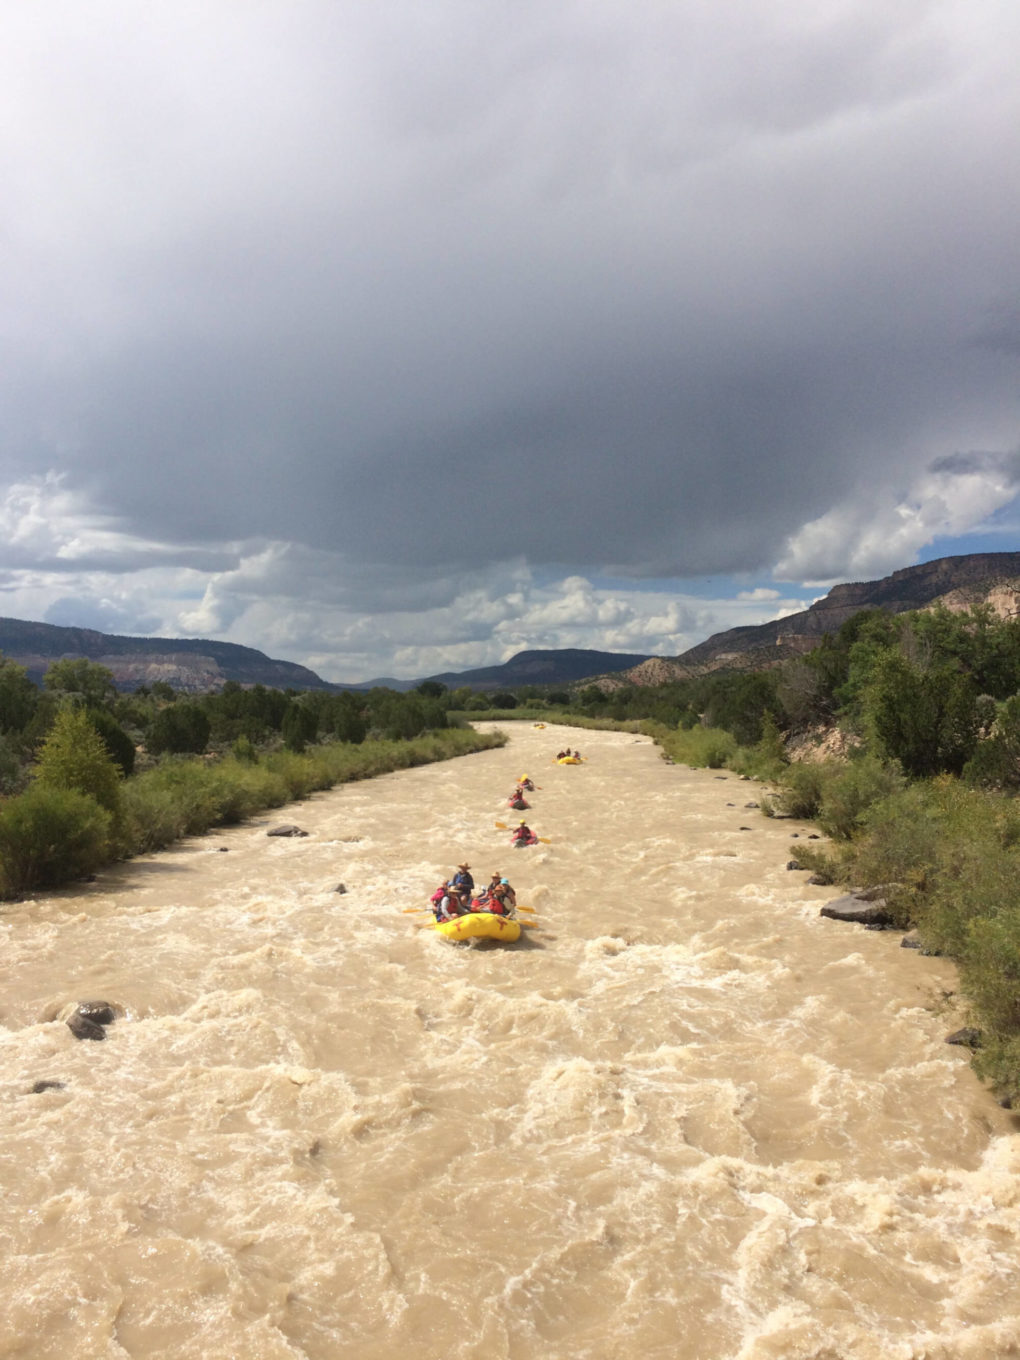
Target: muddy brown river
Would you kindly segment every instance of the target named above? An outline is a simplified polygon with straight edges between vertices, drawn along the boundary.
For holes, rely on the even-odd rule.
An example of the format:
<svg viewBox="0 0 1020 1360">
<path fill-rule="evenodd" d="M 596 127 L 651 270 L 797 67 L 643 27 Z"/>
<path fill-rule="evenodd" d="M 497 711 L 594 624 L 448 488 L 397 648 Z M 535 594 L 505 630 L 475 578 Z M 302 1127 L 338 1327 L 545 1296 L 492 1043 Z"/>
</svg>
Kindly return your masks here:
<svg viewBox="0 0 1020 1360">
<path fill-rule="evenodd" d="M 650 741 L 627 734 L 514 724 L 509 747 L 340 788 L 230 830 L 118 867 L 81 889 L 2 907 L 1 1357 L 311 1360 L 467 1360 L 991 1360 L 1020 1354 L 1020 1127 L 973 1078 L 964 1052 L 943 1042 L 961 1018 L 942 1009 L 956 982 L 949 964 L 900 948 L 899 936 L 821 920 L 817 910 L 834 893 L 785 868 L 797 823 L 770 821 L 750 807 L 759 785 L 666 764 Z M 478 881 L 502 870 L 541 922 L 515 945 L 446 943 L 408 914 L 466 857 Z M 528 823 L 550 843 L 511 851 L 505 797 L 525 771 L 538 783 Z M 76 1041 L 60 1017 L 81 999 L 108 999 L 122 1012 L 102 1042 Z M 553 763 L 559 746 L 579 744 L 588 761 L 575 768 Z M 306 829 L 306 839 L 267 838 L 267 828 L 288 821 Z"/>
</svg>

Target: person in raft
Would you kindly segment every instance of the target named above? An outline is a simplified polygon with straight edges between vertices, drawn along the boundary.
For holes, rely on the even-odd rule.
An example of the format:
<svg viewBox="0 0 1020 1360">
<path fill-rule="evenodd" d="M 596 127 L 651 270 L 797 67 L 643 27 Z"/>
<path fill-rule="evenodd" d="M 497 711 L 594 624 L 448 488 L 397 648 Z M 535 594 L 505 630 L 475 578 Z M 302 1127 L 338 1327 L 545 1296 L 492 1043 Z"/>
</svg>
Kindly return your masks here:
<svg viewBox="0 0 1020 1360">
<path fill-rule="evenodd" d="M 454 891 L 449 884 L 444 882 L 432 895 L 430 900 L 434 916 L 437 922 L 447 921 L 464 913 L 460 897 Z"/>
<path fill-rule="evenodd" d="M 538 838 L 533 831 L 529 828 L 523 819 L 512 833 L 512 843 L 515 848 L 519 848 L 536 844 L 538 842 Z"/>
<path fill-rule="evenodd" d="M 490 892 L 491 911 L 512 918 L 516 918 L 516 895 L 507 878 L 501 877 L 498 884 Z"/>
<path fill-rule="evenodd" d="M 467 862 L 457 865 L 457 872 L 450 881 L 450 886 L 461 896 L 466 895 L 469 901 L 474 891 L 474 881 L 470 871 L 470 866 Z"/>
<path fill-rule="evenodd" d="M 519 788 L 525 791 L 534 791 L 535 786 L 532 780 L 525 774 L 519 779 Z"/>
<path fill-rule="evenodd" d="M 500 872 L 496 871 L 492 875 L 487 885 L 480 895 L 478 901 L 483 904 L 487 904 L 500 887 L 502 876 Z"/>
</svg>

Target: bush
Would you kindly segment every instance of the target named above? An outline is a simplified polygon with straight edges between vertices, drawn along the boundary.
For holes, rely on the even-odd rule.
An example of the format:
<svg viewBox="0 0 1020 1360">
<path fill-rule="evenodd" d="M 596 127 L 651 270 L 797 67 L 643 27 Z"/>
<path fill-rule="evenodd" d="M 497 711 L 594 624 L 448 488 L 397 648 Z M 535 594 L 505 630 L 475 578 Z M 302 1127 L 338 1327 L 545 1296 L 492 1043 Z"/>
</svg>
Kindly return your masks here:
<svg viewBox="0 0 1020 1360">
<path fill-rule="evenodd" d="M 784 773 L 781 788 L 771 801 L 780 810 L 791 816 L 807 819 L 814 819 L 821 809 L 827 784 L 838 775 L 840 768 L 829 762 L 819 763 L 798 762 L 790 765 Z"/>
<path fill-rule="evenodd" d="M 737 741 L 729 732 L 719 729 L 703 727 L 663 732 L 661 746 L 674 761 L 696 768 L 722 768 L 737 751 Z"/>
<path fill-rule="evenodd" d="M 0 806 L 0 883 L 4 896 L 18 896 L 33 890 L 57 886 L 71 880 L 86 877 L 108 860 L 110 849 L 111 815 L 91 797 L 77 791 L 36 782 L 24 793 Z"/>
<path fill-rule="evenodd" d="M 252 741 L 246 735 L 241 735 L 232 743 L 231 754 L 235 760 L 247 764 L 255 764 L 258 760 L 258 753 Z"/>
<path fill-rule="evenodd" d="M 885 763 L 874 756 L 863 755 L 852 760 L 839 772 L 833 772 L 823 785 L 821 806 L 818 815 L 818 821 L 822 830 L 835 839 L 848 840 L 858 831 L 872 805 L 903 789 L 906 781 L 897 766 Z"/>
</svg>

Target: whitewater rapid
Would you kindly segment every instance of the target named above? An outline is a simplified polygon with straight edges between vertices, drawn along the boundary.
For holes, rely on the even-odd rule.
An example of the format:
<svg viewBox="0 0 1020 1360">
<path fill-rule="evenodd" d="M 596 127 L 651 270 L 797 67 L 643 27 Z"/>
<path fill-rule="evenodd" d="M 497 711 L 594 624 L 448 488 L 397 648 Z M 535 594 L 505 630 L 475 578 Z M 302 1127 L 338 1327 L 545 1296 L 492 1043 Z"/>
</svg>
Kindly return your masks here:
<svg viewBox="0 0 1020 1360">
<path fill-rule="evenodd" d="M 960 1020 L 945 998 L 957 985 L 950 965 L 900 948 L 898 936 L 821 920 L 817 910 L 834 893 L 787 869 L 791 845 L 813 828 L 760 815 L 760 787 L 731 775 L 668 766 L 648 740 L 626 734 L 512 724 L 509 747 L 351 785 L 104 873 L 97 882 L 0 910 L 0 1232 L 3 1244 L 0 1357 L 243 1357 L 253 1360 L 420 1357 L 592 1360 L 991 1360 L 1020 1354 L 1020 1134 L 944 1037 Z M 466 857 L 479 882 L 502 870 L 542 923 L 515 945 L 445 943 L 409 914 Z M 506 796 L 525 771 L 538 783 L 528 821 L 550 843 L 510 850 Z M 61 1018 L 77 1000 L 108 999 L 120 1013 L 103 1043 L 75 1040 Z M 586 764 L 557 766 L 556 750 L 580 744 Z M 306 839 L 268 838 L 280 822 L 298 823 Z"/>
</svg>

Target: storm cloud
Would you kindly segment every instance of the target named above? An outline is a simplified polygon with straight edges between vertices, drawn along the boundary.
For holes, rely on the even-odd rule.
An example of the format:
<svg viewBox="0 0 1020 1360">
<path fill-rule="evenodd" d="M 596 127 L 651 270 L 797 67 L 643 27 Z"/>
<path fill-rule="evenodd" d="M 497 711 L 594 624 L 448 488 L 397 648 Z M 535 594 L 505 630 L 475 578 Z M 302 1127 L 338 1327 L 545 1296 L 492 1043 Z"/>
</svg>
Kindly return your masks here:
<svg viewBox="0 0 1020 1360">
<path fill-rule="evenodd" d="M 1006 0 L 651 3 L 268 0 L 244 6 L 53 3 L 6 7 L 0 19 L 0 151 L 5 191 L 0 610 L 132 631 L 224 636 L 308 663 L 334 678 L 416 673 L 498 661 L 520 646 L 592 646 L 671 653 L 720 628 L 798 607 L 824 582 L 882 574 L 988 524 L 1017 497 L 1020 99 L 1015 70 L 1020 11 Z M 708 610 L 694 586 L 702 578 L 734 577 L 751 587 Z"/>
</svg>

